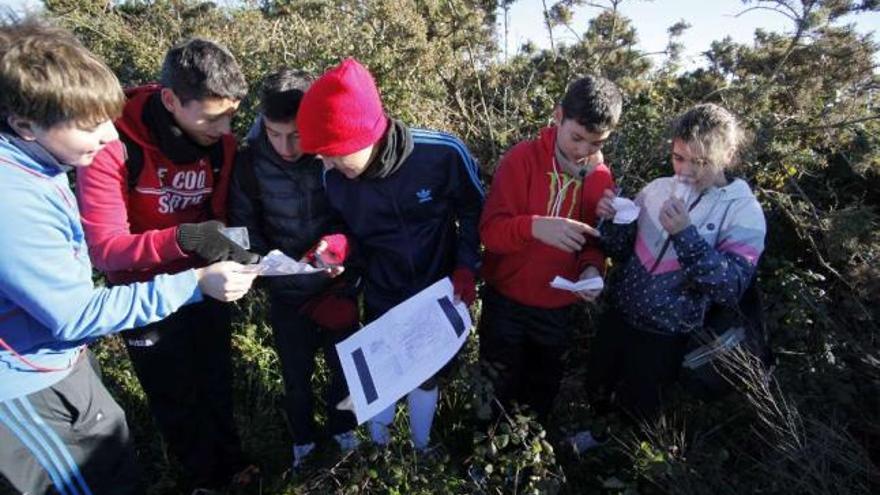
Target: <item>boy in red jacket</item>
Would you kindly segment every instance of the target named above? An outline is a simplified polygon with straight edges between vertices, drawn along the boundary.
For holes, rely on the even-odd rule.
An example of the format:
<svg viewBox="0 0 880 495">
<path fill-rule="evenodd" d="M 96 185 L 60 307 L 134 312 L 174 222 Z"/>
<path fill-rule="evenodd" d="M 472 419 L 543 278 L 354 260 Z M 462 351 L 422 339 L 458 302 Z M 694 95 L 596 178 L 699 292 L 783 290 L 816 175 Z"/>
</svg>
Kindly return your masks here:
<svg viewBox="0 0 880 495">
<path fill-rule="evenodd" d="M 168 50 L 162 69 L 161 83 L 130 89 L 122 116 L 114 122 L 121 138 L 98 153 L 91 168 L 81 170 L 77 178 L 77 193 L 91 259 L 113 285 L 147 280 L 158 274 L 174 273 L 226 257 L 245 264 L 258 258 L 225 238 L 220 230 L 225 220 L 227 187 L 235 154 L 236 141 L 230 133 L 230 121 L 247 91 L 247 84 L 232 54 L 226 48 L 205 39 L 191 39 Z M 157 425 L 169 447 L 184 466 L 195 488 L 219 488 L 246 467 L 233 418 L 231 372 L 231 306 L 208 300 L 188 306 L 164 320 L 123 334 L 125 344 Z"/>
<path fill-rule="evenodd" d="M 593 301 L 601 291 L 570 292 L 550 287 L 550 281 L 558 275 L 574 281 L 599 276 L 604 272 L 604 256 L 599 247 L 594 226 L 596 206 L 605 190 L 614 188 L 611 171 L 603 162 L 601 148 L 618 122 L 623 99 L 617 87 L 605 78 L 587 76 L 572 83 L 553 114 L 555 125 L 542 129 L 537 139 L 519 143 L 503 157 L 497 169 L 480 221 L 480 235 L 485 248 L 482 271 L 485 284 L 479 333 L 481 357 L 498 372 L 492 379 L 496 395 L 505 406 L 515 402 L 531 407 L 542 422 L 550 411 L 562 377 L 562 355 L 569 345 L 572 325 L 570 307 L 579 300 Z"/>
</svg>

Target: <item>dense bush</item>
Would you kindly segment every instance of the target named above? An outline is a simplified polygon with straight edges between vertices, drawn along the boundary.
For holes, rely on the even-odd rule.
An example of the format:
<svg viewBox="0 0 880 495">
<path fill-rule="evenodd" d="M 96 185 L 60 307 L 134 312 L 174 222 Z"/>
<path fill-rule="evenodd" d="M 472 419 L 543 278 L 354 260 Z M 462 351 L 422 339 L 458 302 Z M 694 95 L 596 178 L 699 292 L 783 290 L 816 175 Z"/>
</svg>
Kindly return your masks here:
<svg viewBox="0 0 880 495">
<path fill-rule="evenodd" d="M 123 1 L 45 0 L 48 13 L 106 59 L 126 85 L 155 79 L 164 50 L 183 37 L 200 34 L 226 43 L 241 61 L 253 89 L 263 74 L 282 64 L 319 72 L 345 56 L 356 56 L 375 72 L 390 113 L 414 124 L 452 131 L 464 139 L 481 162 L 489 186 L 494 163 L 503 151 L 547 123 L 555 102 L 574 75 L 596 71 L 617 81 L 627 94 L 622 124 L 605 151 L 625 193 L 634 193 L 650 179 L 669 172 L 666 124 L 677 112 L 697 102 L 716 101 L 740 115 L 754 137 L 740 172 L 752 183 L 764 207 L 769 225 L 768 246 L 759 272 L 778 366 L 770 383 L 750 374 L 747 355 L 739 361 L 736 396 L 710 405 L 687 399 L 675 402 L 661 423 L 622 431 L 609 446 L 581 459 L 560 448 L 562 435 L 593 423 L 581 389 L 594 309 L 585 309 L 554 419 L 546 428 L 513 410 L 496 425 L 483 420 L 493 397 L 470 341 L 441 400 L 434 437 L 443 447 L 441 455 L 422 460 L 407 445 L 403 428 L 391 450 L 366 449 L 342 459 L 330 448 L 320 453 L 318 467 L 290 480 L 289 443 L 279 405 L 281 380 L 259 293 L 241 303 L 235 338 L 237 412 L 246 446 L 261 464 L 265 475 L 261 493 L 655 493 L 877 493 L 880 450 L 880 347 L 878 329 L 880 230 L 880 105 L 877 100 L 876 43 L 840 21 L 847 15 L 880 8 L 873 0 L 746 1 L 744 7 L 772 10 L 791 19 L 790 33 L 757 32 L 752 45 L 717 40 L 706 54 L 708 66 L 687 73 L 679 70 L 677 37 L 687 25 L 672 26 L 666 61 L 654 68 L 636 46 L 636 29 L 616 9 L 622 0 L 614 0 L 585 27 L 571 25 L 571 11 L 584 1 L 547 2 L 547 27 L 582 32 L 577 42 L 542 51 L 528 46 L 504 62 L 496 49 L 495 14 L 512 1 L 478 0 L 261 0 L 224 7 L 189 0 Z M 180 474 L 158 440 L 136 380 L 117 340 L 107 339 L 98 348 L 108 383 L 126 408 L 153 493 L 172 493 Z M 255 101 L 247 101 L 236 122 L 238 132 L 250 125 Z"/>
</svg>

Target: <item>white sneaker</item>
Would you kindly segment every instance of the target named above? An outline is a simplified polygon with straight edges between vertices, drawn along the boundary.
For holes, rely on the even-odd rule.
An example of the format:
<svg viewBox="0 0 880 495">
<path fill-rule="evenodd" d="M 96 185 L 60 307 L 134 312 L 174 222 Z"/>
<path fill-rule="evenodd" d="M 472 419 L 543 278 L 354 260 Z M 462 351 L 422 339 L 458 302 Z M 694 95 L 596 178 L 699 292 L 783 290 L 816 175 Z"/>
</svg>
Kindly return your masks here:
<svg viewBox="0 0 880 495">
<path fill-rule="evenodd" d="M 435 444 L 433 445 L 427 445 L 421 448 L 415 447 L 416 453 L 421 460 L 431 462 L 437 462 L 443 460 L 445 451 L 441 444 Z"/>
<path fill-rule="evenodd" d="M 574 435 L 567 438 L 567 441 L 576 455 L 581 455 L 587 451 L 604 445 L 607 441 L 600 441 L 595 438 L 589 430 L 579 432 Z"/>
<path fill-rule="evenodd" d="M 355 434 L 354 430 L 350 430 L 345 432 L 334 435 L 334 438 L 338 445 L 342 453 L 347 453 L 356 449 L 357 449 L 360 444 L 360 441 Z"/>
<path fill-rule="evenodd" d="M 311 454 L 315 448 L 315 443 L 310 443 L 306 444 L 295 444 L 293 447 L 293 457 L 294 455 L 293 468 L 296 469 L 301 467 L 306 460 Z"/>
<path fill-rule="evenodd" d="M 372 441 L 377 445 L 383 447 L 388 445 L 391 440 L 391 435 L 388 426 L 384 425 L 380 423 L 371 421 L 369 424 L 369 428 Z"/>
</svg>

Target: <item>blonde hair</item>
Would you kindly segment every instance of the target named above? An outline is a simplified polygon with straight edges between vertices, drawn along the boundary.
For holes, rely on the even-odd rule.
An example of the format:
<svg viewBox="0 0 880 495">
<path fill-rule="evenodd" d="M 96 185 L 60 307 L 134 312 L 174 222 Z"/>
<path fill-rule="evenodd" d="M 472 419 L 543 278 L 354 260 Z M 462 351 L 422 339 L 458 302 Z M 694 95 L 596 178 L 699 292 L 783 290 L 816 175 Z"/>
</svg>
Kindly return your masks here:
<svg viewBox="0 0 880 495">
<path fill-rule="evenodd" d="M 693 154 L 703 160 L 707 166 L 722 169 L 726 169 L 736 165 L 739 158 L 739 151 L 745 141 L 745 134 L 739 125 L 735 116 L 723 107 L 710 103 L 695 105 L 678 117 L 672 124 L 672 139 L 680 139 L 687 144 Z"/>
<path fill-rule="evenodd" d="M 119 81 L 109 68 L 96 56 L 89 51 L 69 32 L 34 19 L 28 19 L 21 22 L 0 27 L 0 115 L 5 118 L 11 115 L 30 120 L 42 127 L 50 127 L 61 122 L 73 122 L 86 126 L 94 125 L 121 115 L 125 100 Z"/>
</svg>

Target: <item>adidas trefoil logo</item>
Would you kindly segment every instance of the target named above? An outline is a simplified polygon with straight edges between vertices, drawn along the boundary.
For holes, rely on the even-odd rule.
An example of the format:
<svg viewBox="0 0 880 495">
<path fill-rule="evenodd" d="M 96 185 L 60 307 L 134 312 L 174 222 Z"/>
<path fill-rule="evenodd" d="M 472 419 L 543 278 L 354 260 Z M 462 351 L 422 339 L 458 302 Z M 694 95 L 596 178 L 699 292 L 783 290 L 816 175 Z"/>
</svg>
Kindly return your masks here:
<svg viewBox="0 0 880 495">
<path fill-rule="evenodd" d="M 416 191 L 416 195 L 419 201 L 419 203 L 423 203 L 427 202 L 432 201 L 431 190 L 426 188 Z"/>
</svg>

